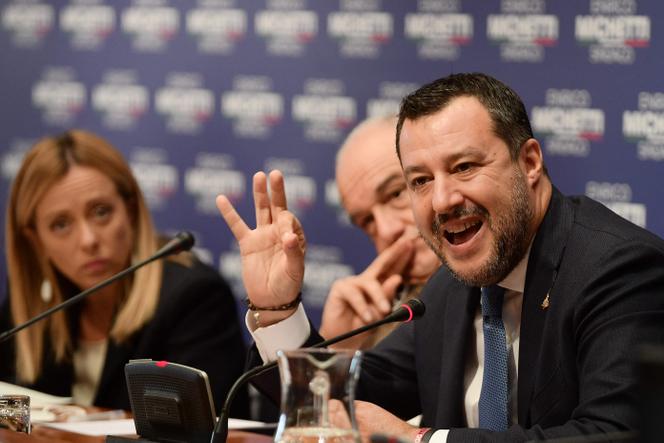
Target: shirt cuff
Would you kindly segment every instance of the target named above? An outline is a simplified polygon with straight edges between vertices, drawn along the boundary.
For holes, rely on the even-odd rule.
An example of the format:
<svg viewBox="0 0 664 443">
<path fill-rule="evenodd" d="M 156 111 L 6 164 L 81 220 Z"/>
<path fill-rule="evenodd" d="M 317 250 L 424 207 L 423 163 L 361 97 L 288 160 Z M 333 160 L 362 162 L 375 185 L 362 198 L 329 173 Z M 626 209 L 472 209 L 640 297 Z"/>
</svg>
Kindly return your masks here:
<svg viewBox="0 0 664 443">
<path fill-rule="evenodd" d="M 449 431 L 448 429 L 439 429 L 434 432 L 431 436 L 429 440 L 429 443 L 445 443 L 447 442 L 447 438 Z"/>
<path fill-rule="evenodd" d="M 291 350 L 300 348 L 306 341 L 310 334 L 310 324 L 307 318 L 305 310 L 301 303 L 295 312 L 287 318 L 279 322 L 269 326 L 256 328 L 253 318 L 248 311 L 245 317 L 245 323 L 255 343 L 259 353 L 264 362 L 268 362 L 276 360 L 276 352 L 279 350 Z"/>
</svg>

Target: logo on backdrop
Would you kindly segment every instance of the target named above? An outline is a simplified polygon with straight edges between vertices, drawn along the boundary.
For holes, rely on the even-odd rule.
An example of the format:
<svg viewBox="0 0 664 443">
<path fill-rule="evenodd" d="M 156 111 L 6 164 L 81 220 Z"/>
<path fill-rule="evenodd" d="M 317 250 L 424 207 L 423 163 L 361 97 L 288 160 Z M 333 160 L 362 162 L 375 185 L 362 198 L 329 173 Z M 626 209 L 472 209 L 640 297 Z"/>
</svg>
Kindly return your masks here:
<svg viewBox="0 0 664 443">
<path fill-rule="evenodd" d="M 202 151 L 197 153 L 195 162 L 196 166 L 186 169 L 184 173 L 184 190 L 195 199 L 197 211 L 202 214 L 218 216 L 219 214 L 215 204 L 215 199 L 218 194 L 224 194 L 234 203 L 244 197 L 246 190 L 246 177 L 244 172 L 234 169 L 234 158 L 229 155 Z"/>
<path fill-rule="evenodd" d="M 71 4 L 64 7 L 60 12 L 60 26 L 61 30 L 70 34 L 70 42 L 72 48 L 80 50 L 98 50 L 115 29 L 116 12 L 112 7 L 107 5 L 83 4 Z"/>
<path fill-rule="evenodd" d="M 268 2 L 268 9 L 257 11 L 254 20 L 255 33 L 266 40 L 266 49 L 269 54 L 280 56 L 300 56 L 304 54 L 308 46 L 318 33 L 318 15 L 314 11 L 302 9 L 306 6 L 304 1 L 288 1 L 276 2 Z"/>
<path fill-rule="evenodd" d="M 11 36 L 12 43 L 17 47 L 24 48 L 33 48 L 41 46 L 49 33 L 53 30 L 55 19 L 55 14 L 53 6 L 45 3 L 15 1 L 7 5 L 2 11 L 2 26 Z"/>
<path fill-rule="evenodd" d="M 326 206 L 332 209 L 336 212 L 337 220 L 338 225 L 345 227 L 352 226 L 352 223 L 347 213 L 342 205 L 337 184 L 335 179 L 327 179 L 324 184 L 324 190 L 325 194 L 324 197 Z"/>
<path fill-rule="evenodd" d="M 41 111 L 44 122 L 50 125 L 61 126 L 71 126 L 86 105 L 86 89 L 83 83 L 76 80 L 74 69 L 66 66 L 61 68 L 50 68 L 44 71 L 41 78 L 32 88 L 32 105 Z"/>
<path fill-rule="evenodd" d="M 546 106 L 540 107 L 534 106 L 531 113 L 531 123 L 533 132 L 544 137 L 544 146 L 548 154 L 562 156 L 586 157 L 590 154 L 591 142 L 599 141 L 603 139 L 605 128 L 605 115 L 602 109 L 591 108 L 591 96 L 587 90 L 555 89 L 546 89 Z"/>
<path fill-rule="evenodd" d="M 211 4 L 206 0 L 198 0 L 198 7 L 194 8 L 187 12 L 186 19 L 186 32 L 196 38 L 198 45 L 198 49 L 201 53 L 216 54 L 230 54 L 235 49 L 237 42 L 245 37 L 247 30 L 247 13 L 243 10 L 217 4 Z"/>
<path fill-rule="evenodd" d="M 640 203 L 632 203 L 632 190 L 629 184 L 625 183 L 615 183 L 590 181 L 586 183 L 585 195 L 600 202 L 624 218 L 642 227 L 646 227 L 647 210 L 645 205 Z"/>
<path fill-rule="evenodd" d="M 388 116 L 397 116 L 401 100 L 407 94 L 414 91 L 419 85 L 415 83 L 397 82 L 390 82 L 384 81 L 379 83 L 379 98 L 368 98 L 366 113 L 368 118 Z"/>
<path fill-rule="evenodd" d="M 130 156 L 130 166 L 139 184 L 148 205 L 151 210 L 160 210 L 165 208 L 168 202 L 178 190 L 178 173 L 177 169 L 174 165 L 167 162 L 167 152 L 163 149 L 157 148 L 137 147 Z"/>
<path fill-rule="evenodd" d="M 142 52 L 162 52 L 167 49 L 168 44 L 178 33 L 180 25 L 180 19 L 178 10 L 168 5 L 166 1 L 158 0 L 146 1 L 134 0 L 133 5 L 122 11 L 121 20 L 121 30 L 130 36 L 134 50 Z"/>
<path fill-rule="evenodd" d="M 343 263 L 342 251 L 339 247 L 316 244 L 308 244 L 305 264 L 306 270 L 302 291 L 305 296 L 305 304 L 319 308 L 323 306 L 333 282 L 337 280 L 354 274 L 353 269 L 349 266 Z M 219 257 L 219 272 L 227 278 L 236 297 L 244 298 L 246 292 L 241 278 L 242 272 L 241 258 L 236 241 L 232 241 L 228 251 L 222 252 Z"/>
<path fill-rule="evenodd" d="M 317 192 L 316 181 L 312 176 L 306 175 L 306 166 L 302 159 L 276 158 L 266 158 L 265 163 L 264 170 L 271 170 L 278 169 L 283 173 L 288 204 L 288 208 L 295 214 L 300 216 L 312 208 L 316 202 Z"/>
<path fill-rule="evenodd" d="M 501 1 L 501 14 L 490 14 L 487 18 L 487 36 L 489 40 L 500 45 L 500 52 L 501 60 L 505 62 L 528 62 L 535 63 L 544 61 L 546 47 L 554 46 L 558 43 L 559 33 L 559 23 L 557 15 L 545 14 L 546 2 L 539 0 L 526 0 L 522 1 Z"/>
<path fill-rule="evenodd" d="M 107 128 L 117 130 L 126 130 L 133 129 L 138 121 L 147 112 L 149 105 L 149 94 L 147 88 L 137 83 L 136 74 L 132 71 L 115 70 L 107 72 L 103 77 L 102 83 L 94 87 L 91 94 L 91 100 L 92 108 L 101 114 L 103 123 Z"/>
<path fill-rule="evenodd" d="M 0 171 L 2 178 L 9 182 L 13 180 L 19 169 L 26 152 L 33 146 L 36 141 L 35 139 L 14 139 L 7 145 L 9 145 L 0 156 L 1 162 L 0 167 Z"/>
<path fill-rule="evenodd" d="M 306 300 L 308 304 L 322 308 L 328 295 L 331 286 L 337 280 L 354 274 L 353 269 L 349 266 L 343 263 L 343 254 L 340 247 L 317 244 L 307 245 L 307 254 L 305 262 L 306 272 L 304 278 L 302 293 L 306 295 Z"/>
<path fill-rule="evenodd" d="M 650 17 L 643 15 L 636 15 L 637 9 L 637 0 L 625 0 L 613 2 L 608 2 L 604 0 L 590 0 L 590 15 L 576 15 L 575 22 L 575 38 L 580 45 L 588 46 L 590 63 L 615 64 L 634 64 L 636 57 L 636 48 L 649 47 L 651 34 L 651 24 Z"/>
<path fill-rule="evenodd" d="M 197 134 L 205 123 L 209 121 L 214 111 L 214 95 L 212 91 L 202 86 L 203 81 L 200 74 L 194 73 L 178 73 L 174 72 L 167 75 L 166 85 L 156 91 L 154 101 L 154 110 L 165 117 L 167 130 L 174 133 L 191 134 Z"/>
<path fill-rule="evenodd" d="M 233 82 L 233 90 L 223 93 L 221 97 L 221 115 L 233 121 L 233 134 L 240 138 L 265 139 L 272 135 L 272 128 L 282 121 L 284 112 L 284 99 L 282 95 L 272 91 L 272 78 L 263 76 L 251 76 L 243 75 L 235 78 Z"/>
<path fill-rule="evenodd" d="M 341 57 L 348 58 L 359 58 L 374 59 L 380 56 L 381 48 L 392 39 L 394 31 L 394 18 L 390 13 L 378 10 L 379 2 L 341 2 L 342 10 L 329 13 L 327 17 L 327 32 L 330 37 L 339 41 L 339 52 Z"/>
<path fill-rule="evenodd" d="M 638 110 L 627 110 L 623 111 L 623 137 L 630 142 L 636 143 L 637 149 L 637 158 L 641 160 L 660 161 L 664 161 L 664 92 L 639 92 L 638 97 Z"/>
<path fill-rule="evenodd" d="M 357 119 L 357 105 L 355 99 L 344 95 L 344 85 L 340 79 L 306 79 L 304 86 L 304 94 L 296 95 L 292 98 L 292 117 L 294 121 L 302 122 L 304 126 L 304 136 L 307 140 L 319 142 L 338 142 L 346 131 L 354 125 Z"/>
<path fill-rule="evenodd" d="M 439 3 L 423 2 L 418 2 L 418 13 L 406 13 L 404 21 L 404 33 L 406 37 L 416 42 L 418 58 L 428 60 L 456 60 L 460 54 L 460 47 L 468 45 L 472 41 L 474 24 L 472 15 L 461 13 L 461 9 L 458 1 L 452 2 L 439 1 Z"/>
</svg>

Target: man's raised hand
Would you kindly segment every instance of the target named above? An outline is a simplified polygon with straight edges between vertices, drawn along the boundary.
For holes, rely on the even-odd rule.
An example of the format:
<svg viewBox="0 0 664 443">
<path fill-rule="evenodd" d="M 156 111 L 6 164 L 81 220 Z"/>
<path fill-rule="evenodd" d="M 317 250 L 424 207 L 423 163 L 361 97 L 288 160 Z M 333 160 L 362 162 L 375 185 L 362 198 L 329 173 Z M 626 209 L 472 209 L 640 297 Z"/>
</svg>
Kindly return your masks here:
<svg viewBox="0 0 664 443">
<path fill-rule="evenodd" d="M 270 194 L 267 187 L 268 178 L 264 172 L 257 172 L 253 178 L 253 193 L 256 218 L 256 228 L 251 230 L 237 212 L 226 196 L 222 195 L 217 196 L 216 203 L 221 214 L 239 244 L 242 263 L 242 276 L 247 295 L 253 304 L 260 307 L 271 307 L 286 304 L 294 300 L 301 290 L 304 276 L 304 259 L 306 244 L 303 230 L 297 218 L 287 209 L 287 205 L 283 175 L 278 171 L 270 171 L 269 176 Z"/>
</svg>

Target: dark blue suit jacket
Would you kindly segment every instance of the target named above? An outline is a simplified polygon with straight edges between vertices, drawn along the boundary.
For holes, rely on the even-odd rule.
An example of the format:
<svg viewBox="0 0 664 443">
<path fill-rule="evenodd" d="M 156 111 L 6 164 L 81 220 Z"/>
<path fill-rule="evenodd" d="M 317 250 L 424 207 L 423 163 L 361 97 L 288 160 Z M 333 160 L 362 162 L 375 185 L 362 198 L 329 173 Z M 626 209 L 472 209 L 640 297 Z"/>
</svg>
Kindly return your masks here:
<svg viewBox="0 0 664 443">
<path fill-rule="evenodd" d="M 465 428 L 463 380 L 468 353 L 475 352 L 473 320 L 479 301 L 479 289 L 463 286 L 443 268 L 431 278 L 421 296 L 427 307 L 424 317 L 411 324 L 404 325 L 365 356 L 358 397 L 377 403 L 403 417 L 423 414 L 422 425 L 452 429 L 447 442 L 494 441 L 521 441 L 637 429 L 639 422 L 637 411 L 637 378 L 634 365 L 637 350 L 643 343 L 664 343 L 664 241 L 618 216 L 602 205 L 585 197 L 566 198 L 554 189 L 551 202 L 531 248 L 523 298 L 518 369 L 518 422 L 503 434 Z M 548 294 L 548 308 L 541 306 Z"/>
<path fill-rule="evenodd" d="M 637 350 L 643 343 L 664 343 L 664 241 L 618 216 L 602 205 L 585 197 L 566 198 L 555 189 L 548 210 L 531 247 L 523 298 L 518 369 L 518 423 L 501 433 L 467 428 L 464 409 L 464 373 L 469 353 L 476 353 L 473 321 L 479 302 L 479 288 L 467 287 L 456 280 L 443 267 L 430 280 L 420 296 L 427 306 L 425 315 L 415 322 L 403 325 L 365 354 L 356 398 L 373 402 L 405 419 L 422 413 L 422 426 L 451 429 L 447 442 L 514 442 L 588 434 L 628 431 L 638 428 L 637 399 L 637 377 L 634 365 Z M 265 378 L 257 384 L 274 395 L 274 383 Z M 314 333 L 304 346 L 319 342 L 321 337 Z M 548 293 L 550 303 L 546 309 L 541 306 Z"/>
</svg>

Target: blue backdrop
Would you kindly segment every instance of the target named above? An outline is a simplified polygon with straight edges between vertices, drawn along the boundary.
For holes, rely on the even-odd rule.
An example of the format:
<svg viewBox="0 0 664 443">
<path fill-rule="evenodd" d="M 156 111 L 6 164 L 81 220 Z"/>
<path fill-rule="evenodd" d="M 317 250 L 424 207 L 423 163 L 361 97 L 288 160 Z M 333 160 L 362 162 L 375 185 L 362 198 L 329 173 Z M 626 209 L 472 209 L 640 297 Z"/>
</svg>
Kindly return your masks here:
<svg viewBox="0 0 664 443">
<path fill-rule="evenodd" d="M 195 233 L 200 254 L 234 283 L 237 297 L 243 297 L 236 243 L 214 207 L 214 196 L 222 192 L 232 197 L 242 215 L 253 221 L 251 178 L 254 171 L 279 168 L 285 172 L 290 204 L 303 223 L 309 242 L 305 300 L 316 320 L 332 280 L 362 270 L 374 256 L 370 242 L 342 216 L 333 179 L 335 150 L 351 128 L 367 116 L 396 112 L 400 97 L 423 83 L 452 72 L 484 71 L 512 85 L 524 99 L 554 182 L 565 193 L 589 195 L 660 236 L 664 235 L 664 206 L 661 202 L 664 166 L 664 36 L 655 23 L 664 23 L 664 3 L 657 0 L 585 0 L 570 2 L 539 0 L 177 0 L 74 0 L 66 1 L 4 0 L 0 2 L 0 153 L 2 160 L 1 194 L 3 203 L 24 151 L 40 137 L 76 127 L 98 132 L 125 153 L 141 183 L 160 231 L 171 232 L 186 229 Z"/>
</svg>

